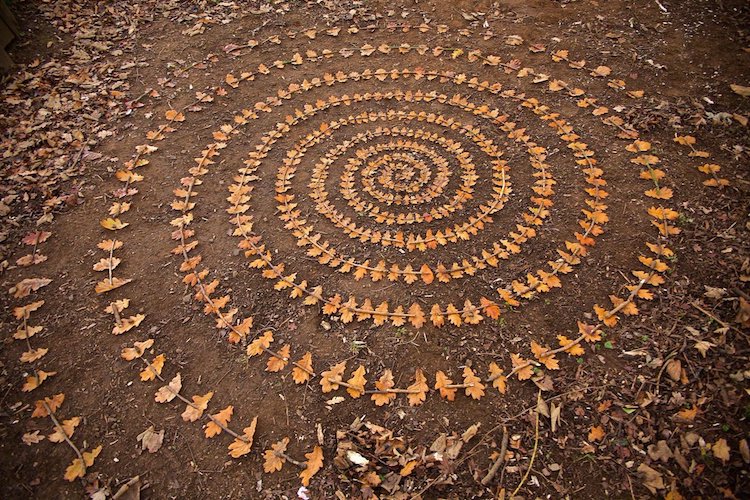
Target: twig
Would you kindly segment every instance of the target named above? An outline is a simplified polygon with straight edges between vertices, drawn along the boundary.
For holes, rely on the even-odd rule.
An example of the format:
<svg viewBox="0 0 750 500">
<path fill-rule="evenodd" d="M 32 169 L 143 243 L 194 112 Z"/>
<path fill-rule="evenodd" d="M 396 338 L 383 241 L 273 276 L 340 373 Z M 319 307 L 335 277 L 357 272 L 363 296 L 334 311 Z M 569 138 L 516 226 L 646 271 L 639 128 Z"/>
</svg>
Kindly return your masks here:
<svg viewBox="0 0 750 500">
<path fill-rule="evenodd" d="M 535 440 L 533 449 L 529 464 L 525 474 L 519 484 L 511 494 L 509 498 L 513 499 L 524 484 L 527 480 L 532 468 L 538 450 L 539 438 L 539 413 L 540 412 L 536 411 L 535 428 Z M 537 401 L 541 400 L 541 388 L 538 393 Z"/>
<path fill-rule="evenodd" d="M 302 462 L 296 460 L 291 457 L 285 453 L 283 452 L 274 452 L 274 454 L 285 459 L 287 461 L 301 468 L 306 468 L 306 465 Z"/>
<path fill-rule="evenodd" d="M 481 484 L 485 486 L 493 479 L 500 467 L 505 461 L 509 439 L 507 428 L 503 425 L 503 434 L 501 444 L 500 454 L 491 467 L 488 472 L 481 481 Z"/>
<path fill-rule="evenodd" d="M 131 478 L 128 482 L 121 486 L 117 491 L 111 498 L 112 500 L 116 500 L 122 497 L 129 492 L 130 488 L 140 481 L 140 476 L 136 476 Z"/>
<path fill-rule="evenodd" d="M 82 464 L 82 469 L 85 476 L 86 470 L 86 465 L 82 455 L 80 451 L 76 445 L 70 440 L 67 434 L 62 426 L 56 418 L 52 410 L 49 406 L 46 401 L 42 400 L 42 405 L 43 403 L 45 409 L 48 413 L 56 428 L 61 434 L 66 442 L 75 452 L 77 456 L 80 460 Z"/>
</svg>

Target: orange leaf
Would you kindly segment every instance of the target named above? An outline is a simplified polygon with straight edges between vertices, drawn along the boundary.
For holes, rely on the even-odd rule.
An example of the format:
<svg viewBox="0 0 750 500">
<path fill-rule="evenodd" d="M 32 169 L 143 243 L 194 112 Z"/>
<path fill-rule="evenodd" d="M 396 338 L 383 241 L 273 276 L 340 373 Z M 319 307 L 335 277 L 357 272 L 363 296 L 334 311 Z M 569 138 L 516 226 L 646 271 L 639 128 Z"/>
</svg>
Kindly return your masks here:
<svg viewBox="0 0 750 500">
<path fill-rule="evenodd" d="M 329 370 L 321 373 L 321 378 L 320 383 L 322 387 L 322 392 L 327 393 L 338 389 L 339 387 L 337 382 L 341 382 L 346 366 L 346 361 L 344 361 L 335 365 L 331 366 Z"/>
<path fill-rule="evenodd" d="M 196 395 L 192 397 L 193 402 L 192 405 L 188 404 L 185 410 L 181 415 L 184 421 L 189 422 L 193 422 L 199 419 L 203 415 L 203 411 L 207 408 L 208 403 L 213 396 L 213 392 L 209 392 L 203 396 Z"/>
<path fill-rule="evenodd" d="M 590 429 L 588 436 L 588 441 L 592 442 L 601 441 L 606 434 L 602 426 L 595 426 Z"/>
<path fill-rule="evenodd" d="M 436 374 L 436 382 L 434 388 L 440 392 L 441 397 L 450 401 L 454 401 L 457 390 L 458 389 L 446 387 L 449 385 L 453 385 L 453 381 L 446 376 L 444 372 L 438 371 Z"/>
<path fill-rule="evenodd" d="M 304 454 L 307 459 L 305 469 L 301 472 L 299 476 L 302 480 L 303 486 L 308 486 L 312 477 L 322 468 L 324 458 L 322 448 L 319 446 L 315 446 L 312 452 Z"/>
<path fill-rule="evenodd" d="M 311 378 L 311 374 L 308 372 L 313 372 L 312 359 L 312 354 L 308 351 L 301 359 L 295 363 L 305 368 L 303 369 L 295 365 L 292 370 L 292 376 L 295 383 L 300 384 L 307 382 Z"/>
<path fill-rule="evenodd" d="M 284 437 L 283 439 L 273 444 L 270 449 L 264 452 L 264 471 L 267 473 L 271 473 L 282 470 L 281 469 L 286 460 L 282 455 L 286 452 L 287 446 L 290 441 L 288 437 Z"/>
<path fill-rule="evenodd" d="M 233 406 L 230 405 L 212 416 L 216 420 L 226 428 L 233 414 Z M 204 427 L 206 438 L 211 438 L 222 433 L 222 428 L 213 420 L 209 420 Z"/>
<path fill-rule="evenodd" d="M 352 398 L 357 398 L 361 397 L 364 393 L 364 387 L 367 381 L 365 378 L 366 371 L 364 366 L 360 365 L 355 371 L 352 375 L 352 377 L 346 382 L 350 385 L 354 387 L 354 388 L 349 387 L 345 388 Z"/>
<path fill-rule="evenodd" d="M 464 384 L 469 385 L 465 390 L 466 395 L 471 397 L 476 400 L 478 400 L 485 395 L 485 387 L 481 382 L 480 378 L 476 376 L 469 366 L 465 366 L 463 372 Z"/>
<path fill-rule="evenodd" d="M 266 331 L 263 335 L 257 338 L 250 343 L 247 347 L 246 354 L 251 357 L 258 355 L 264 352 L 264 350 L 268 348 L 274 340 L 272 331 Z"/>
<path fill-rule="evenodd" d="M 267 364 L 266 371 L 273 372 L 277 372 L 282 370 L 287 365 L 289 361 L 290 349 L 290 345 L 286 344 L 280 349 L 278 353 L 280 357 L 273 355 L 267 360 Z"/>
<path fill-rule="evenodd" d="M 426 394 L 429 389 L 426 378 L 421 369 L 417 368 L 415 372 L 415 382 L 407 388 L 410 391 L 419 391 L 419 392 L 407 395 L 410 406 L 420 406 L 426 399 Z"/>
<path fill-rule="evenodd" d="M 248 427 L 244 428 L 242 438 L 237 438 L 228 446 L 229 454 L 232 458 L 238 458 L 246 454 L 251 450 L 256 429 L 258 417 L 256 415 Z"/>
<path fill-rule="evenodd" d="M 385 391 L 394 387 L 395 384 L 393 375 L 390 369 L 386 369 L 383 374 L 375 383 L 376 390 Z M 378 393 L 372 394 L 371 398 L 377 406 L 381 406 L 388 404 L 396 398 L 396 393 Z"/>
</svg>

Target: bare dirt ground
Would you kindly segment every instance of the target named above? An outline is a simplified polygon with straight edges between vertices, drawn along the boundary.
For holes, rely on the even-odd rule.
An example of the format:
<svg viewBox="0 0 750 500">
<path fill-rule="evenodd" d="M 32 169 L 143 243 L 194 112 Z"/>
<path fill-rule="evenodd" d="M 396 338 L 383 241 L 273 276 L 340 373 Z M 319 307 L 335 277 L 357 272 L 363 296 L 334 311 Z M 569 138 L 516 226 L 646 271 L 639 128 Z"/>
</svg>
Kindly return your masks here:
<svg viewBox="0 0 750 500">
<path fill-rule="evenodd" d="M 588 498 L 741 498 L 748 487 L 750 268 L 748 134 L 750 67 L 750 11 L 744 2 L 601 2 L 515 1 L 33 2 L 13 6 L 25 32 L 9 49 L 18 66 L 2 82 L 2 230 L 3 340 L 0 349 L 0 487 L 4 498 Z"/>
</svg>

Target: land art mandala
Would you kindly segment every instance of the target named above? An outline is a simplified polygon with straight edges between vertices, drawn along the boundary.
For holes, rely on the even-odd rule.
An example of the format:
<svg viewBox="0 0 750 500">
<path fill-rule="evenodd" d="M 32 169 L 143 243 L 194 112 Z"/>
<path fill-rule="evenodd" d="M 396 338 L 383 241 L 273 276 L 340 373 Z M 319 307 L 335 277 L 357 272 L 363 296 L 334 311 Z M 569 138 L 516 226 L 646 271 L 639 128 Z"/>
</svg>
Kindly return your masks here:
<svg viewBox="0 0 750 500">
<path fill-rule="evenodd" d="M 401 394 L 412 407 L 423 404 L 431 390 L 453 402 L 460 389 L 472 400 L 485 397 L 488 383 L 504 395 L 510 380 L 543 379 L 545 370 L 560 370 L 565 356 L 579 357 L 623 316 L 638 315 L 638 302 L 652 300 L 670 268 L 670 238 L 680 232 L 668 173 L 677 167 L 661 151 L 686 146 L 709 188 L 728 184 L 690 135 L 658 147 L 642 137 L 625 119 L 629 104 L 645 97 L 606 67 L 577 59 L 566 50 L 509 40 L 495 47 L 470 32 L 451 32 L 444 27 L 402 25 L 385 29 L 307 29 L 227 47 L 225 59 L 209 56 L 207 68 L 222 68 L 220 82 L 164 112 L 166 121 L 151 131 L 116 175 L 121 184 L 102 226 L 117 235 L 98 244 L 105 255 L 93 270 L 108 273 L 95 287 L 115 321 L 113 334 L 123 334 L 141 325 L 147 313 L 126 315 L 130 300 L 119 295 L 132 280 L 116 276 L 123 248 L 128 245 L 127 220 L 152 167 L 169 174 L 160 187 L 172 182 L 171 217 L 161 220 L 165 240 L 170 238 L 181 281 L 192 289 L 191 295 L 231 344 L 240 344 L 248 357 L 265 356 L 267 372 L 290 372 L 294 384 L 311 384 L 325 394 L 343 389 L 353 398 L 368 397 L 378 406 L 392 404 Z M 317 347 L 317 337 L 299 342 L 257 309 L 251 297 L 277 295 L 280 312 L 304 308 L 321 324 L 335 324 L 340 333 L 356 328 L 425 332 L 423 340 L 475 328 L 494 341 L 496 360 L 486 365 L 462 364 L 460 384 L 448 358 L 434 374 L 420 368 L 397 376 L 387 367 L 370 387 L 364 364 L 355 369 Z M 521 311 L 542 300 L 554 311 L 536 322 L 555 325 L 511 343 L 491 335 L 509 311 Z M 156 393 L 157 403 L 181 399 L 187 406 L 182 418 L 193 421 L 202 416 L 214 392 L 183 398 L 179 374 Z M 143 361 L 142 381 L 163 380 L 166 356 L 145 359 L 155 340 L 145 339 L 122 351 L 123 359 Z M 229 454 L 236 458 L 250 452 L 256 421 L 242 433 L 234 432 Z M 171 138 L 192 128 L 212 131 L 191 137 L 187 149 L 175 145 Z M 576 304 L 578 289 L 597 289 L 598 302 Z M 216 414 L 209 417 L 217 432 L 228 429 L 228 419 Z M 398 33 L 411 42 L 393 43 Z M 300 52 L 300 39 L 309 47 Z"/>
</svg>

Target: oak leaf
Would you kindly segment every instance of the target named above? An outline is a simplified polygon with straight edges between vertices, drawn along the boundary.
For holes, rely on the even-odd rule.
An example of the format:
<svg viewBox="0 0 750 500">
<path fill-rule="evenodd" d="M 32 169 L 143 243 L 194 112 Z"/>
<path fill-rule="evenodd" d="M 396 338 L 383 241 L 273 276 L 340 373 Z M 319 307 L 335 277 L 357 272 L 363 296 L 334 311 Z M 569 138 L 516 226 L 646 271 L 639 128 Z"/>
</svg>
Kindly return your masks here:
<svg viewBox="0 0 750 500">
<path fill-rule="evenodd" d="M 465 388 L 465 394 L 476 400 L 478 400 L 485 395 L 485 386 L 481 383 L 481 379 L 474 374 L 470 367 L 465 366 L 463 371 L 464 383 L 469 386 Z"/>
<path fill-rule="evenodd" d="M 78 478 L 84 477 L 87 467 L 92 466 L 95 460 L 102 451 L 102 447 L 101 445 L 89 452 L 83 452 L 82 454 L 83 460 L 76 458 L 73 461 L 67 468 L 65 472 L 64 477 L 66 480 L 71 482 Z"/>
<path fill-rule="evenodd" d="M 221 433 L 223 428 L 215 422 L 217 421 L 226 428 L 233 415 L 233 406 L 230 405 L 217 413 L 212 415 L 213 418 L 206 423 L 204 427 L 204 431 L 206 438 L 211 438 Z"/>
<path fill-rule="evenodd" d="M 137 440 L 141 442 L 142 450 L 147 450 L 151 453 L 156 453 L 162 446 L 165 430 L 163 429 L 157 432 L 154 426 L 152 425 L 137 436 Z"/>
<path fill-rule="evenodd" d="M 30 363 L 35 361 L 43 357 L 47 353 L 49 349 L 45 348 L 39 348 L 33 349 L 33 348 L 21 354 L 20 361 L 22 362 L 26 362 Z"/>
<path fill-rule="evenodd" d="M 321 378 L 320 383 L 322 387 L 322 392 L 327 393 L 336 390 L 340 387 L 338 383 L 342 381 L 343 374 L 346 368 L 346 361 L 341 362 L 330 367 L 330 369 L 321 373 Z"/>
<path fill-rule="evenodd" d="M 48 408 L 54 414 L 64 401 L 65 397 L 62 392 L 51 397 L 46 397 L 42 400 L 37 400 L 35 403 L 35 408 L 31 418 L 37 418 L 49 416 Z"/>
<path fill-rule="evenodd" d="M 278 355 L 280 356 L 273 355 L 267 360 L 267 364 L 266 371 L 273 372 L 277 372 L 282 370 L 288 364 L 291 346 L 288 343 L 279 350 Z"/>
<path fill-rule="evenodd" d="M 522 357 L 518 354 L 512 353 L 511 356 L 511 361 L 513 366 L 513 370 L 517 376 L 519 380 L 525 380 L 530 379 L 533 375 L 534 371 L 532 366 L 530 362 Z"/>
<path fill-rule="evenodd" d="M 27 278 L 22 280 L 8 291 L 13 294 L 14 298 L 23 298 L 38 290 L 43 287 L 47 286 L 53 280 L 45 278 Z"/>
<path fill-rule="evenodd" d="M 186 409 L 181 415 L 184 421 L 189 422 L 193 422 L 197 420 L 202 416 L 203 412 L 207 407 L 209 402 L 213 396 L 213 392 L 211 391 L 202 396 L 194 395 L 192 398 L 194 403 L 186 405 Z"/>
<path fill-rule="evenodd" d="M 417 392 L 408 394 L 407 398 L 410 406 L 417 406 L 422 404 L 426 399 L 426 395 L 429 388 L 426 377 L 424 375 L 421 369 L 417 368 L 415 371 L 415 382 L 407 388 L 410 391 L 419 391 Z"/>
<path fill-rule="evenodd" d="M 347 382 L 351 387 L 347 387 L 346 390 L 352 398 L 357 398 L 361 397 L 364 393 L 364 386 L 366 385 L 367 381 L 365 377 L 366 371 L 364 366 L 360 365 L 353 373 L 351 378 Z"/>
<path fill-rule="evenodd" d="M 256 415 L 249 426 L 244 428 L 243 431 L 242 438 L 236 438 L 229 446 L 229 455 L 233 458 L 238 458 L 249 453 L 252 447 L 254 436 L 256 430 L 258 417 Z"/>
<path fill-rule="evenodd" d="M 551 370 L 559 370 L 559 364 L 554 354 L 547 354 L 550 350 L 547 346 L 542 346 L 534 341 L 531 341 L 531 348 L 532 352 L 537 359 L 541 363 Z"/>
<path fill-rule="evenodd" d="M 156 379 L 157 375 L 160 375 L 164 365 L 166 358 L 164 354 L 160 354 L 142 371 L 140 372 L 140 376 L 141 380 L 145 382 Z"/>
<path fill-rule="evenodd" d="M 272 473 L 281 470 L 286 460 L 284 456 L 289 442 L 290 441 L 288 437 L 284 437 L 283 439 L 271 445 L 271 449 L 264 451 L 264 471 L 267 473 Z"/>
<path fill-rule="evenodd" d="M 252 357 L 260 354 L 264 352 L 264 350 L 268 348 L 274 340 L 272 331 L 266 331 L 265 333 L 251 342 L 248 346 L 246 352 L 248 356 Z"/>
<path fill-rule="evenodd" d="M 305 464 L 305 469 L 300 473 L 299 477 L 301 478 L 303 486 L 308 486 L 312 477 L 322 468 L 324 458 L 322 448 L 319 446 L 314 446 L 313 451 L 305 454 L 306 461 Z"/>
<path fill-rule="evenodd" d="M 181 374 L 177 373 L 175 377 L 166 385 L 161 387 L 155 394 L 155 402 L 162 403 L 171 402 L 181 390 L 182 386 L 181 378 Z"/>
<path fill-rule="evenodd" d="M 712 445 L 711 449 L 714 456 L 719 459 L 724 463 L 728 462 L 730 458 L 730 448 L 725 438 L 720 438 Z"/>
<path fill-rule="evenodd" d="M 380 391 L 387 391 L 395 386 L 393 375 L 390 369 L 386 369 L 383 374 L 375 383 L 376 389 Z M 386 392 L 382 393 L 378 393 L 372 394 L 371 398 L 377 406 L 381 406 L 388 404 L 396 398 L 396 394 L 391 392 Z"/>
<path fill-rule="evenodd" d="M 605 432 L 602 426 L 592 426 L 588 434 L 588 441 L 594 442 L 602 440 L 605 435 Z"/>
<path fill-rule="evenodd" d="M 507 378 L 503 374 L 503 370 L 495 363 L 493 362 L 489 364 L 490 377 L 493 381 L 493 386 L 498 389 L 501 394 L 505 394 L 507 389 Z"/>
<path fill-rule="evenodd" d="M 37 388 L 48 378 L 52 376 L 56 375 L 57 372 L 46 372 L 42 370 L 36 370 L 34 374 L 27 377 L 26 381 L 23 386 L 22 389 L 23 392 L 29 392 Z"/>
<path fill-rule="evenodd" d="M 79 425 L 81 421 L 81 417 L 76 417 L 69 419 L 64 420 L 61 424 L 62 432 L 60 428 L 56 427 L 53 433 L 48 436 L 48 438 L 51 442 L 56 443 L 63 442 L 66 435 L 69 439 L 74 434 L 75 428 Z M 63 431 L 65 433 L 63 436 Z"/>
<path fill-rule="evenodd" d="M 457 390 L 456 388 L 447 387 L 453 384 L 453 381 L 449 378 L 446 375 L 443 371 L 438 371 L 436 374 L 436 382 L 434 388 L 440 392 L 440 396 L 449 401 L 454 401 Z"/>
<path fill-rule="evenodd" d="M 295 383 L 302 384 L 310 380 L 311 376 L 311 372 L 313 372 L 312 357 L 312 353 L 308 352 L 299 360 L 298 360 L 292 370 L 292 376 Z"/>
</svg>

